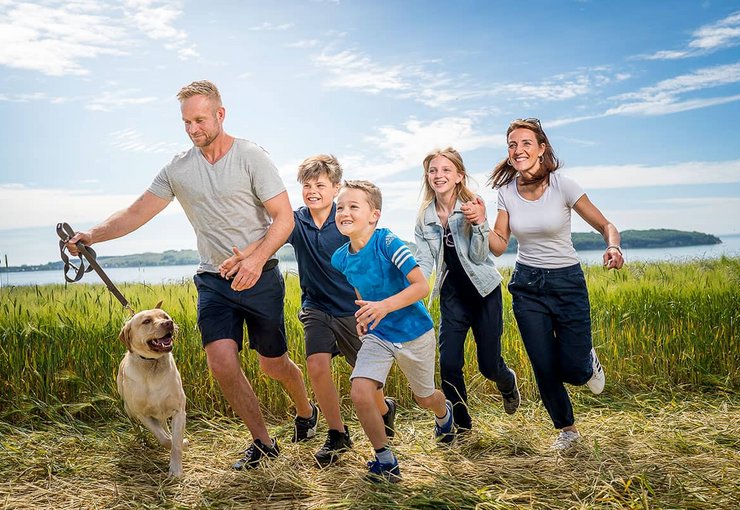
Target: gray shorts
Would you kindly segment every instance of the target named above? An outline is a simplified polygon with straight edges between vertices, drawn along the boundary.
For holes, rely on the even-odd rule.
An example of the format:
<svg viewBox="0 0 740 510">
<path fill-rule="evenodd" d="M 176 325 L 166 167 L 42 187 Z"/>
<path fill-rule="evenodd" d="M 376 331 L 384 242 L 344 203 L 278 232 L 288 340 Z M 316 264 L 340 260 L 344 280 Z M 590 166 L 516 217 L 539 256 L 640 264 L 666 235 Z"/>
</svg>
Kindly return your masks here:
<svg viewBox="0 0 740 510">
<path fill-rule="evenodd" d="M 359 378 L 365 378 L 379 382 L 380 388 L 384 385 L 394 360 L 406 377 L 413 392 L 417 397 L 425 398 L 431 396 L 435 390 L 435 370 L 436 342 L 433 328 L 413 340 L 401 343 L 392 343 L 370 334 L 362 336 L 363 344 L 358 354 L 357 363 L 349 379 Z"/>
<path fill-rule="evenodd" d="M 304 326 L 305 349 L 307 357 L 319 353 L 330 353 L 333 357 L 341 353 L 350 365 L 354 368 L 362 342 L 358 336 L 356 329 L 357 322 L 355 316 L 341 317 L 336 317 L 314 308 L 305 308 L 300 310 L 298 317 Z"/>
</svg>

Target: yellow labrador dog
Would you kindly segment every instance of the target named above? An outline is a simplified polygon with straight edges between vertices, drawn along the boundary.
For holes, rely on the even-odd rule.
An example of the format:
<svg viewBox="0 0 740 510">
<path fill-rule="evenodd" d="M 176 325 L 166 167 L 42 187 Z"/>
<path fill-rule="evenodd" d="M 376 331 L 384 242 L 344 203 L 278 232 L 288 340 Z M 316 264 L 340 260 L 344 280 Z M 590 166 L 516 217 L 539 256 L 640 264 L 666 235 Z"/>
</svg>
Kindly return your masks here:
<svg viewBox="0 0 740 510">
<path fill-rule="evenodd" d="M 133 316 L 123 327 L 119 337 L 126 346 L 128 351 L 120 364 L 117 379 L 117 389 L 123 400 L 126 413 L 139 421 L 154 434 L 160 444 L 170 449 L 169 475 L 175 477 L 182 476 L 182 451 L 187 442 L 184 438 L 186 415 L 185 411 L 186 401 L 179 372 L 172 357 L 173 342 L 177 332 L 177 327 L 167 313 L 160 309 L 161 301 L 154 309 L 142 311 Z M 171 435 L 167 422 L 172 417 Z"/>
</svg>

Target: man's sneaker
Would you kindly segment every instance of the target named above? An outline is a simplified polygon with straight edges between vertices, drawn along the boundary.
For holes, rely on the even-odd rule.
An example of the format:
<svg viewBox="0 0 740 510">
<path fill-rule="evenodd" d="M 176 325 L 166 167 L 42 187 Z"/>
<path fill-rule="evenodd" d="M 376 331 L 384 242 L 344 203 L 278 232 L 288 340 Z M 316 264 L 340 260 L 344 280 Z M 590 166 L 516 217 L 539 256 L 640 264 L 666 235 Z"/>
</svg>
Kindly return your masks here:
<svg viewBox="0 0 740 510">
<path fill-rule="evenodd" d="M 449 418 L 446 424 L 441 426 L 435 422 L 434 431 L 434 435 L 438 442 L 443 443 L 451 443 L 455 437 L 454 421 L 452 413 L 452 405 L 450 401 L 446 399 L 445 403 L 447 411 L 447 414 Z"/>
<path fill-rule="evenodd" d="M 565 431 L 561 430 L 558 436 L 552 445 L 551 449 L 560 451 L 565 450 L 571 447 L 580 440 L 581 436 L 577 431 Z"/>
<path fill-rule="evenodd" d="M 257 439 L 245 450 L 244 450 L 242 458 L 235 462 L 232 467 L 236 470 L 249 469 L 257 468 L 262 458 L 274 458 L 278 456 L 279 452 L 279 448 L 275 439 L 273 439 L 270 446 L 264 444 L 258 439 Z"/>
<path fill-rule="evenodd" d="M 305 418 L 298 416 L 295 417 L 294 422 L 294 432 L 292 442 L 299 442 L 307 440 L 315 436 L 316 434 L 318 418 L 318 407 L 311 402 L 312 414 L 310 418 Z"/>
<path fill-rule="evenodd" d="M 510 368 L 508 369 L 514 377 L 514 387 L 512 391 L 508 393 L 502 393 L 503 405 L 505 412 L 510 415 L 514 414 L 520 405 L 521 401 L 520 393 L 518 388 L 518 384 L 517 377 L 515 371 Z"/>
<path fill-rule="evenodd" d="M 595 349 L 592 348 L 591 353 L 591 358 L 593 374 L 590 380 L 586 383 L 593 394 L 600 394 L 603 390 L 605 386 L 605 374 L 603 369 L 595 352 Z"/>
<path fill-rule="evenodd" d="M 343 432 L 330 429 L 328 432 L 327 438 L 323 446 L 316 452 L 314 456 L 318 464 L 322 467 L 328 466 L 339 459 L 340 454 L 353 447 L 353 443 L 350 437 L 346 424 Z"/>
<path fill-rule="evenodd" d="M 395 426 L 396 404 L 394 400 L 390 398 L 386 397 L 384 400 L 389 410 L 382 416 L 385 427 L 385 433 L 388 438 L 394 437 L 395 433 Z"/>
<path fill-rule="evenodd" d="M 397 458 L 394 456 L 393 463 L 381 463 L 376 457 L 374 460 L 367 463 L 368 469 L 367 479 L 373 482 L 382 482 L 384 481 L 392 483 L 396 483 L 401 480 L 401 476 Z"/>
</svg>

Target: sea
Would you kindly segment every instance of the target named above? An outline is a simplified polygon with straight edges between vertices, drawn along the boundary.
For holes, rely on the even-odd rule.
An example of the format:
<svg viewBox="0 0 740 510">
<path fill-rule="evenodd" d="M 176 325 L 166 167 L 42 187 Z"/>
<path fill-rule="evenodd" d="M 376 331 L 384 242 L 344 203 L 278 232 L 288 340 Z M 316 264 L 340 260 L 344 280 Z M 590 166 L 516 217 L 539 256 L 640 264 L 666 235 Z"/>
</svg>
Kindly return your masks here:
<svg viewBox="0 0 740 510">
<path fill-rule="evenodd" d="M 627 264 L 639 261 L 643 262 L 658 261 L 683 262 L 718 258 L 723 256 L 732 257 L 740 257 L 740 235 L 720 236 L 722 244 L 671 248 L 625 249 L 624 256 Z M 106 273 L 114 283 L 134 282 L 149 284 L 176 283 L 191 280 L 197 269 L 196 265 L 178 265 L 174 266 L 148 266 L 104 269 Z M 7 272 L 0 267 L 0 287 L 57 284 L 65 283 L 62 270 L 48 271 Z M 583 264 L 590 265 L 602 265 L 603 250 L 585 250 L 578 253 Z M 498 267 L 510 267 L 514 265 L 516 256 L 512 253 L 495 258 Z M 298 270 L 296 261 L 280 261 L 280 267 L 283 272 L 297 274 Z M 97 275 L 92 272 L 85 275 L 81 281 L 87 283 L 103 283 Z"/>
</svg>

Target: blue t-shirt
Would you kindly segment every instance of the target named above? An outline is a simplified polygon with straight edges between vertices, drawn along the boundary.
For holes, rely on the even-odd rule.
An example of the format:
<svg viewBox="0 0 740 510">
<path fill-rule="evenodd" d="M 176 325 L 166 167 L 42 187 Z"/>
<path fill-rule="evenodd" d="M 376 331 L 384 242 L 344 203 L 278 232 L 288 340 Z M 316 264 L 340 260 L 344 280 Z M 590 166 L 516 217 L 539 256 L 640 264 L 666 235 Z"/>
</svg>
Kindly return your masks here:
<svg viewBox="0 0 740 510">
<path fill-rule="evenodd" d="M 335 224 L 335 205 L 333 205 L 331 213 L 320 229 L 316 225 L 307 207 L 303 206 L 294 212 L 295 226 L 287 241 L 293 246 L 298 265 L 300 286 L 302 291 L 301 302 L 303 308 L 314 308 L 336 317 L 353 316 L 359 307 L 354 303 L 356 296 L 353 288 L 347 281 L 343 274 L 331 266 L 331 257 L 338 248 L 348 241 L 348 238 L 340 233 Z"/>
<path fill-rule="evenodd" d="M 350 243 L 346 243 L 335 252 L 331 259 L 332 265 L 344 274 L 351 285 L 357 289 L 363 300 L 372 301 L 380 301 L 398 293 L 410 285 L 407 274 L 418 265 L 409 248 L 397 237 L 387 229 L 376 229 L 366 246 L 356 253 L 350 252 Z M 433 327 L 433 320 L 420 300 L 408 306 L 390 313 L 384 317 L 376 328 L 368 331 L 380 338 L 395 343 L 400 343 L 416 339 Z"/>
</svg>

